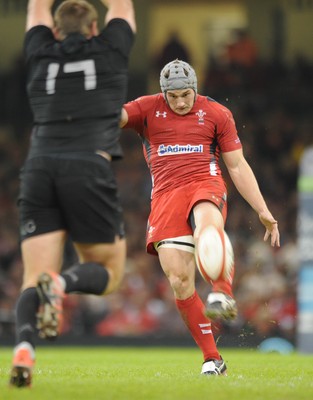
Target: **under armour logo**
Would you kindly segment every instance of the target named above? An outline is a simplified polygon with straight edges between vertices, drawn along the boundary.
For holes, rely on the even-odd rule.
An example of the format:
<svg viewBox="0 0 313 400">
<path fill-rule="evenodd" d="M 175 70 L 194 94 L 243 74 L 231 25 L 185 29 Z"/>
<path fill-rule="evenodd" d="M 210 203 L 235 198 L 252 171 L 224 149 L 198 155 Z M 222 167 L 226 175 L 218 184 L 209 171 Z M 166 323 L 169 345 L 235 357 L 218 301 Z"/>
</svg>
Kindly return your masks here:
<svg viewBox="0 0 313 400">
<path fill-rule="evenodd" d="M 162 116 L 164 118 L 168 117 L 167 116 L 167 112 L 164 112 L 156 111 L 156 117 L 158 117 Z"/>
</svg>

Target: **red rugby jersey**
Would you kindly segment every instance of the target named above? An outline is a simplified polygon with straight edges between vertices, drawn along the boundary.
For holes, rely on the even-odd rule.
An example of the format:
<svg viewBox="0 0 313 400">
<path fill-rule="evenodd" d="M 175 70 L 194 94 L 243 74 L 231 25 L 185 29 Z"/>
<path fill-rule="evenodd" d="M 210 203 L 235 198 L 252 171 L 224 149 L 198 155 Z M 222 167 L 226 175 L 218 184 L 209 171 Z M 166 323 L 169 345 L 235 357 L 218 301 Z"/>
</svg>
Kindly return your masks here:
<svg viewBox="0 0 313 400">
<path fill-rule="evenodd" d="M 174 187 L 184 185 L 191 181 L 207 181 L 221 179 L 221 171 L 218 163 L 220 152 L 227 152 L 240 149 L 241 145 L 232 114 L 225 106 L 205 96 L 197 95 L 195 103 L 191 111 L 183 116 L 174 113 L 166 103 L 162 93 L 154 95 L 144 96 L 128 103 L 124 106 L 128 114 L 128 122 L 125 127 L 135 129 L 142 139 L 144 155 L 151 174 L 154 194 L 170 190 Z"/>
</svg>

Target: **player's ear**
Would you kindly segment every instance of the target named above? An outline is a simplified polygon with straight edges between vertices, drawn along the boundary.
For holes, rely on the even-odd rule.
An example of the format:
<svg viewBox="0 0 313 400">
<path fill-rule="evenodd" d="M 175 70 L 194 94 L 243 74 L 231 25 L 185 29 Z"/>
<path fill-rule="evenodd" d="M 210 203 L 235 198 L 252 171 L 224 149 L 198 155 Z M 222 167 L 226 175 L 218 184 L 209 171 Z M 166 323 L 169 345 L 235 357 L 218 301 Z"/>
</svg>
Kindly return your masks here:
<svg viewBox="0 0 313 400">
<path fill-rule="evenodd" d="M 97 20 L 93 20 L 95 21 L 92 21 L 91 28 L 91 36 L 97 36 L 99 33 L 98 24 Z"/>
<path fill-rule="evenodd" d="M 54 26 L 52 29 L 52 32 L 56 40 L 61 40 L 61 36 L 58 29 Z"/>
</svg>

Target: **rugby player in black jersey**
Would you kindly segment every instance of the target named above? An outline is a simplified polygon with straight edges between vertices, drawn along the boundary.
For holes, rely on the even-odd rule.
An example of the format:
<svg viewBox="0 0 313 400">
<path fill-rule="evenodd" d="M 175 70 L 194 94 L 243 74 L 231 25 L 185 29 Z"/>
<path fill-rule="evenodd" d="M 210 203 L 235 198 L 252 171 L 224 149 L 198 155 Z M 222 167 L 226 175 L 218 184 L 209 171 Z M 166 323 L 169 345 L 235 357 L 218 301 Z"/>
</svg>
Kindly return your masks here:
<svg viewBox="0 0 313 400">
<path fill-rule="evenodd" d="M 129 57 L 136 29 L 135 15 L 132 0 L 101 0 L 106 9 L 104 28 L 99 31 L 97 10 L 86 0 L 64 0 L 52 15 L 53 0 L 29 0 L 28 5 L 24 50 L 27 72 L 27 91 L 33 115 L 34 123 L 28 155 L 21 172 L 21 181 L 18 202 L 20 221 L 21 248 L 24 270 L 22 290 L 16 306 L 16 345 L 14 349 L 10 385 L 18 387 L 27 387 L 31 385 L 35 358 L 35 340 L 37 333 L 41 338 L 55 339 L 60 331 L 62 320 L 62 302 L 65 294 L 74 292 L 101 295 L 110 293 L 117 288 L 123 276 L 126 252 L 122 213 L 115 180 L 110 161 L 123 157 L 119 141 L 119 123 L 122 105 L 126 102 Z M 80 262 L 61 273 L 65 243 L 68 238 L 72 240 Z"/>
</svg>

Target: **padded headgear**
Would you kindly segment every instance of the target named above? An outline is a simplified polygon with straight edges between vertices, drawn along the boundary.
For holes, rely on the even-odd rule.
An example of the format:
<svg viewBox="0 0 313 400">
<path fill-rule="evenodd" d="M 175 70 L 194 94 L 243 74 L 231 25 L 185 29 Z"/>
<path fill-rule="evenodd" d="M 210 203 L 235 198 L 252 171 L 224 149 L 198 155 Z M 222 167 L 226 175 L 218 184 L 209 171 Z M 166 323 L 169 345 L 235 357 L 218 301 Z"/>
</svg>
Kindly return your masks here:
<svg viewBox="0 0 313 400">
<path fill-rule="evenodd" d="M 186 62 L 177 59 L 165 65 L 160 74 L 160 86 L 163 93 L 169 90 L 177 90 L 191 88 L 197 93 L 197 77 L 195 72 L 193 68 Z"/>
</svg>

